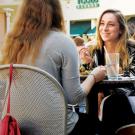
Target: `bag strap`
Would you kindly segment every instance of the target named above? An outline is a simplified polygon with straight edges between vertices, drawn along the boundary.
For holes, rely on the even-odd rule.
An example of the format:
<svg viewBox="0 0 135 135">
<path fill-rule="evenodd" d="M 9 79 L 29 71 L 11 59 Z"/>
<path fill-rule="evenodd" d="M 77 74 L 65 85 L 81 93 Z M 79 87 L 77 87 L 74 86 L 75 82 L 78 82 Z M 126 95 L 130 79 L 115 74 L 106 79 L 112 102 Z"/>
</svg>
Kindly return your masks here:
<svg viewBox="0 0 135 135">
<path fill-rule="evenodd" d="M 8 93 L 8 98 L 7 109 L 7 113 L 10 113 L 10 100 L 11 86 L 13 74 L 13 64 L 10 64 L 9 75 L 9 80 Z"/>
<path fill-rule="evenodd" d="M 7 92 L 7 107 L 6 114 L 9 113 L 10 113 L 10 93 L 12 92 L 10 92 L 12 80 L 13 72 L 13 64 L 10 64 L 9 73 L 9 80 Z M 4 109 L 4 108 L 6 101 L 5 102 L 2 107 L 2 112 L 3 114 Z M 2 115 L 2 114 L 1 114 L 1 115 Z"/>
</svg>

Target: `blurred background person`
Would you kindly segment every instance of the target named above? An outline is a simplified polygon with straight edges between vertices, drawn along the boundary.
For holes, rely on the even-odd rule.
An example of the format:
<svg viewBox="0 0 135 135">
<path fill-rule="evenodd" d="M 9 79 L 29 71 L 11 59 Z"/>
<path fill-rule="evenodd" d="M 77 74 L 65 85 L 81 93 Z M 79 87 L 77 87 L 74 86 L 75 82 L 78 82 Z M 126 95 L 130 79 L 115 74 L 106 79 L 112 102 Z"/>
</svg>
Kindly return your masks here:
<svg viewBox="0 0 135 135">
<path fill-rule="evenodd" d="M 73 39 L 77 47 L 78 52 L 83 48 L 85 47 L 84 40 L 82 37 L 78 36 L 77 36 Z"/>
</svg>

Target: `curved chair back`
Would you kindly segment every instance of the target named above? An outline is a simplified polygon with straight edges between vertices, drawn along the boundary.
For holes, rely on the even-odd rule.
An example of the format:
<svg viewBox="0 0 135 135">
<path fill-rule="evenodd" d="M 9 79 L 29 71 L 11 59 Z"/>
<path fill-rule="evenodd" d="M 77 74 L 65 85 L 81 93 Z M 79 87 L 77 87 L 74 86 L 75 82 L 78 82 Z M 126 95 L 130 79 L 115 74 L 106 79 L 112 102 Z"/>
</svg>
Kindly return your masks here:
<svg viewBox="0 0 135 135">
<path fill-rule="evenodd" d="M 66 133 L 66 111 L 67 113 L 66 103 L 63 92 L 63 90 L 59 83 L 49 74 L 41 69 L 30 66 L 19 64 L 14 64 L 13 67 L 13 79 L 11 87 L 11 115 L 16 118 L 20 126 L 21 132 L 22 135 L 65 135 Z M 4 65 L 0 66 L 0 98 L 1 104 L 4 104 L 7 98 L 7 92 L 9 80 L 9 69 L 10 65 Z M 4 111 L 6 107 L 6 103 L 4 109 Z M 2 109 L 1 105 L 0 109 Z"/>
<path fill-rule="evenodd" d="M 116 131 L 116 135 L 135 135 L 135 124 L 130 124 L 125 126 L 124 126 L 120 128 Z"/>
<path fill-rule="evenodd" d="M 125 125 L 121 127 L 118 129 L 117 128 L 116 135 L 135 135 L 135 103 L 134 100 L 135 102 L 135 96 L 128 96 L 128 99 L 132 108 L 134 117 L 132 118 L 134 121 L 134 122 L 133 122 L 130 124 Z"/>
</svg>

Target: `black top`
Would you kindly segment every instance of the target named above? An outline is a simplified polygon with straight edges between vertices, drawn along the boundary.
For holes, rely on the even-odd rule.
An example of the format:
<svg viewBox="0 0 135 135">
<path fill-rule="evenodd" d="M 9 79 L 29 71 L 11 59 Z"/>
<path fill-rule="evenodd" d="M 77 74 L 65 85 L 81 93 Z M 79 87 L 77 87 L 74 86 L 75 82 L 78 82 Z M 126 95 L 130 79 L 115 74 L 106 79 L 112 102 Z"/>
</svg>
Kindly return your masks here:
<svg viewBox="0 0 135 135">
<path fill-rule="evenodd" d="M 130 75 L 134 75 L 135 77 L 135 42 L 131 41 L 128 41 L 127 43 L 127 47 L 129 55 L 129 58 L 131 62 L 129 65 L 130 66 L 126 69 L 129 70 L 130 74 Z M 101 65 L 105 65 L 105 54 L 104 56 L 105 52 L 104 54 L 104 48 L 102 47 L 101 51 L 100 49 L 96 49 L 93 54 L 94 54 L 94 56 L 96 60 L 94 64 L 94 67 Z M 121 61 L 120 64 L 121 66 Z"/>
<path fill-rule="evenodd" d="M 129 58 L 131 62 L 129 65 L 129 66 L 126 70 L 125 68 L 124 75 L 125 76 L 135 76 L 135 42 L 133 41 L 128 41 L 127 43 L 127 47 L 129 54 Z M 93 65 L 95 67 L 101 65 L 105 65 L 105 54 L 103 46 L 101 50 L 100 49 L 96 49 L 93 54 L 93 58 L 94 56 L 95 58 L 94 57 L 95 61 Z M 122 87 L 123 92 L 124 90 L 125 89 L 126 93 L 129 89 L 129 91 L 133 91 L 131 93 L 135 93 L 135 85 L 133 82 L 132 85 L 131 85 L 126 88 L 123 89 Z M 121 61 L 120 64 L 121 66 Z M 127 92 L 129 93 L 131 92 Z"/>
</svg>

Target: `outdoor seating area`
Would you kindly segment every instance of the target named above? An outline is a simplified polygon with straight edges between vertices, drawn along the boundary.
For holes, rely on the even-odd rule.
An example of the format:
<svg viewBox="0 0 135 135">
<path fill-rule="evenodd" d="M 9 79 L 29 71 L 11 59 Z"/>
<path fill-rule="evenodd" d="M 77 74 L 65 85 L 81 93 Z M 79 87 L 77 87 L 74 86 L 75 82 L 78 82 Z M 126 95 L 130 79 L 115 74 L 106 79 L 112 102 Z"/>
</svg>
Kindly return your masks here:
<svg viewBox="0 0 135 135">
<path fill-rule="evenodd" d="M 135 135 L 135 6 L 135 1 L 130 0 L 63 0 L 0 0 L 0 135 Z"/>
</svg>

